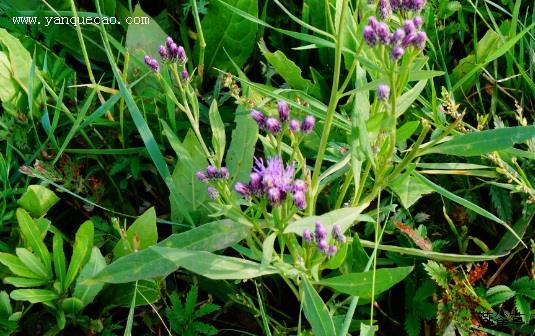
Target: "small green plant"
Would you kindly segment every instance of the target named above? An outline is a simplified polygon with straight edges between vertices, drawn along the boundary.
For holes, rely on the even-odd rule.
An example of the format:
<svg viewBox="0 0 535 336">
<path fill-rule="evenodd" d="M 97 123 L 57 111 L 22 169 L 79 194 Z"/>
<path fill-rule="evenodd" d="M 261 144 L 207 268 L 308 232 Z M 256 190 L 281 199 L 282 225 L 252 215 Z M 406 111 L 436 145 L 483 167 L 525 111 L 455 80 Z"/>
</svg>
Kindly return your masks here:
<svg viewBox="0 0 535 336">
<path fill-rule="evenodd" d="M 183 304 L 182 301 L 176 292 L 173 292 L 170 297 L 171 305 L 166 308 L 165 312 L 170 324 L 171 330 L 177 334 L 175 335 L 191 336 L 200 335 L 215 335 L 219 332 L 215 327 L 209 324 L 199 321 L 203 317 L 212 313 L 220 309 L 219 305 L 211 303 L 207 303 L 200 306 L 196 309 L 196 307 L 198 296 L 198 286 L 193 286 L 187 294 Z"/>
</svg>

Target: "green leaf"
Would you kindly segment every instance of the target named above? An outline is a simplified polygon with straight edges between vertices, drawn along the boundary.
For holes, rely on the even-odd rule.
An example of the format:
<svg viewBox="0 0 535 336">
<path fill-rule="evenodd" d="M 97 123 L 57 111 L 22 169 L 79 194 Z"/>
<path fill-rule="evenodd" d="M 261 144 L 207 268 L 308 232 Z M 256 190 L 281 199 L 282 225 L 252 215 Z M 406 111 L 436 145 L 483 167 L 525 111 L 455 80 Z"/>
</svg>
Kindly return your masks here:
<svg viewBox="0 0 535 336">
<path fill-rule="evenodd" d="M 59 234 L 55 234 L 53 238 L 53 257 L 54 267 L 56 278 L 59 282 L 61 286 L 62 291 L 66 289 L 65 285 L 66 273 L 67 272 L 66 267 L 66 260 L 63 248 L 63 239 Z"/>
<path fill-rule="evenodd" d="M 28 85 L 30 82 L 30 75 L 32 62 L 32 58 L 29 52 L 24 47 L 17 38 L 10 34 L 4 29 L 0 27 L 0 47 L 7 55 L 11 66 L 10 77 L 28 94 Z"/>
<path fill-rule="evenodd" d="M 253 157 L 258 134 L 258 126 L 254 120 L 250 117 L 248 111 L 241 105 L 237 107 L 235 121 L 236 127 L 232 132 L 231 142 L 228 151 L 227 150 L 226 162 L 227 167 L 232 174 L 230 184 L 233 184 L 238 181 L 248 182 L 250 173 L 253 165 Z"/>
<path fill-rule="evenodd" d="M 114 257 L 117 258 L 128 254 L 135 251 L 144 249 L 157 243 L 158 236 L 156 222 L 156 213 L 154 207 L 148 209 L 132 223 L 127 230 L 126 235 L 126 240 L 122 238 L 117 244 L 113 250 Z"/>
<path fill-rule="evenodd" d="M 413 87 L 398 98 L 396 102 L 396 113 L 398 117 L 402 115 L 413 103 L 418 98 L 425 87 L 427 83 L 427 80 L 421 80 Z"/>
<path fill-rule="evenodd" d="M 42 216 L 54 205 L 60 200 L 55 193 L 47 188 L 40 185 L 30 185 L 25 193 L 21 197 L 18 202 L 20 206 L 29 212 L 32 217 L 37 218 Z"/>
<path fill-rule="evenodd" d="M 333 321 L 326 306 L 321 298 L 307 279 L 303 277 L 303 307 L 304 313 L 312 328 L 313 334 L 316 336 L 331 336 L 336 335 L 336 333 Z"/>
<path fill-rule="evenodd" d="M 212 144 L 218 164 L 220 165 L 222 164 L 225 151 L 226 142 L 225 127 L 221 118 L 218 108 L 216 99 L 214 99 L 210 107 L 209 112 L 209 116 L 210 124 L 212 132 Z"/>
<path fill-rule="evenodd" d="M 287 58 L 283 52 L 278 50 L 272 54 L 263 43 L 259 43 L 260 50 L 269 63 L 272 65 L 275 70 L 288 84 L 291 88 L 300 90 L 316 98 L 321 98 L 321 92 L 320 88 L 309 80 L 302 78 L 302 70 L 294 62 Z"/>
<path fill-rule="evenodd" d="M 272 232 L 268 237 L 264 239 L 264 241 L 262 245 L 262 262 L 261 260 L 262 265 L 268 265 L 270 264 L 273 257 L 275 238 L 276 240 L 277 236 L 276 232 Z"/>
<path fill-rule="evenodd" d="M 12 309 L 8 293 L 5 291 L 0 291 L 0 317 L 5 318 L 9 317 L 13 312 Z"/>
<path fill-rule="evenodd" d="M 66 291 L 74 281 L 78 273 L 82 266 L 86 263 L 90 256 L 91 250 L 93 245 L 94 231 L 94 227 L 92 221 L 85 221 L 80 227 L 76 233 L 74 242 L 73 251 L 68 269 L 67 271 L 64 288 Z"/>
<path fill-rule="evenodd" d="M 187 294 L 186 299 L 184 305 L 184 316 L 186 320 L 190 320 L 193 314 L 194 309 L 197 302 L 198 292 L 198 287 L 196 286 L 192 286 L 190 290 Z"/>
<path fill-rule="evenodd" d="M 502 303 L 506 301 L 515 296 L 515 292 L 508 287 L 504 285 L 500 285 L 489 288 L 486 293 L 486 298 L 488 302 L 491 306 L 494 306 Z"/>
<path fill-rule="evenodd" d="M 23 277 L 41 279 L 41 276 L 33 272 L 25 265 L 21 261 L 17 256 L 2 252 L 0 252 L 0 263 L 7 267 L 14 274 Z"/>
<path fill-rule="evenodd" d="M 258 25 L 230 11 L 219 1 L 212 1 L 207 14 L 203 19 L 201 24 L 206 44 L 205 52 L 205 67 L 207 72 L 213 72 L 213 67 L 223 70 L 232 69 L 233 65 L 229 57 L 241 68 L 243 66 L 254 49 L 257 29 Z M 258 16 L 258 0 L 225 0 L 225 3 L 254 17 Z M 198 60 L 200 46 L 198 38 L 195 47 L 195 55 Z"/>
<path fill-rule="evenodd" d="M 417 129 L 420 124 L 420 121 L 409 121 L 405 123 L 396 131 L 396 141 L 397 143 L 405 141 L 411 137 Z"/>
<path fill-rule="evenodd" d="M 52 276 L 52 274 L 47 274 L 47 272 L 44 265 L 39 258 L 32 253 L 28 250 L 24 248 L 16 248 L 16 254 L 24 265 L 34 273 L 46 279 L 50 279 Z"/>
<path fill-rule="evenodd" d="M 134 303 L 135 306 L 147 305 L 155 302 L 160 299 L 160 286 L 159 282 L 152 280 L 141 280 L 137 282 L 137 292 L 136 289 L 136 282 L 127 283 L 118 285 L 110 285 L 104 288 L 99 297 L 99 302 L 102 302 L 105 307 L 109 308 L 118 306 L 129 307 Z"/>
<path fill-rule="evenodd" d="M 361 221 L 374 222 L 374 219 L 367 215 L 361 214 L 362 208 L 341 208 L 327 213 L 320 216 L 313 216 L 305 217 L 290 223 L 283 232 L 286 233 L 295 233 L 299 235 L 302 235 L 304 229 L 314 230 L 315 222 L 318 221 L 322 223 L 326 229 L 330 237 L 333 224 L 339 224 L 343 233 L 356 221 Z"/>
<path fill-rule="evenodd" d="M 445 266 L 434 261 L 429 260 L 427 264 L 424 265 L 424 268 L 430 277 L 432 279 L 441 287 L 446 290 L 449 286 L 450 280 L 450 275 Z"/>
<path fill-rule="evenodd" d="M 370 325 L 365 323 L 361 323 L 360 326 L 360 331 L 359 335 L 362 336 L 374 336 L 376 331 L 378 330 L 378 327 L 376 326 L 370 326 Z"/>
<path fill-rule="evenodd" d="M 513 127 L 501 128 L 476 132 L 472 132 L 455 137 L 451 140 L 440 144 L 425 151 L 426 154 L 433 153 L 437 153 L 451 155 L 464 156 L 464 157 L 481 155 L 495 151 L 511 148 L 514 144 L 524 142 L 535 137 L 535 126 L 517 126 Z"/>
<path fill-rule="evenodd" d="M 99 273 L 106 265 L 106 260 L 102 255 L 98 247 L 93 247 L 89 261 L 85 265 L 77 279 L 76 285 L 74 289 L 73 296 L 79 299 L 83 302 L 84 307 L 91 303 L 102 288 L 104 284 L 100 283 L 92 284 L 88 285 L 83 283 L 84 279 L 89 279 Z"/>
<path fill-rule="evenodd" d="M 18 221 L 21 232 L 27 244 L 32 250 L 35 253 L 39 256 L 44 265 L 47 274 L 52 274 L 51 256 L 46 246 L 41 238 L 39 229 L 33 220 L 27 212 L 23 209 L 19 208 L 16 212 L 17 221 Z"/>
<path fill-rule="evenodd" d="M 366 299 L 372 299 L 372 289 L 374 281 L 373 276 L 373 271 L 369 271 L 367 272 L 347 274 L 331 278 L 323 279 L 317 282 L 317 284 L 331 287 L 339 292 L 355 296 Z M 376 269 L 375 274 L 374 297 L 382 293 L 401 281 L 411 273 L 414 267 L 398 267 L 396 268 L 388 268 Z"/>
<path fill-rule="evenodd" d="M 38 278 L 40 279 L 34 278 L 12 277 L 5 277 L 3 280 L 4 283 L 12 285 L 16 287 L 22 288 L 27 287 L 37 287 L 45 285 L 48 281 L 46 278 Z"/>
<path fill-rule="evenodd" d="M 80 299 L 73 297 L 69 298 L 67 298 L 62 301 L 62 307 L 64 311 L 65 312 L 70 315 L 76 315 L 82 310 L 84 306 L 82 301 Z"/>
<path fill-rule="evenodd" d="M 518 311 L 518 312 L 522 317 L 523 323 L 528 324 L 531 318 L 531 315 L 530 304 L 526 298 L 521 296 L 516 296 L 515 299 L 515 305 Z"/>
<path fill-rule="evenodd" d="M 215 251 L 220 250 L 237 243 L 243 239 L 248 235 L 249 228 L 241 224 L 227 220 L 222 220 L 208 223 L 185 232 L 172 235 L 158 244 L 157 246 L 169 248 L 182 249 L 192 251 Z M 156 277 L 165 276 L 177 269 L 175 263 L 163 257 L 151 248 L 149 248 L 138 252 L 122 257 L 112 263 L 96 276 L 92 280 L 114 283 L 121 283 L 144 279 L 148 279 Z"/>
<path fill-rule="evenodd" d="M 10 293 L 10 297 L 14 300 L 19 301 L 28 301 L 32 303 L 37 303 L 51 301 L 58 299 L 58 295 L 54 291 L 42 289 L 18 289 L 14 290 Z"/>
<path fill-rule="evenodd" d="M 326 269 L 338 269 L 342 264 L 345 261 L 348 249 L 349 244 L 342 244 L 342 245 L 338 247 L 338 251 L 337 252 L 334 256 L 329 258 L 322 266 Z"/>
<path fill-rule="evenodd" d="M 415 178 L 409 173 L 405 173 L 389 183 L 389 187 L 394 191 L 399 198 L 402 205 L 407 209 L 417 202 L 423 195 L 428 194 L 434 192 L 434 190 L 416 178 Z"/>
<path fill-rule="evenodd" d="M 10 62 L 6 53 L 0 51 L 0 101 L 7 102 L 11 102 L 17 97 L 17 93 L 19 90 L 16 81 L 10 76 L 13 71 Z"/>
</svg>

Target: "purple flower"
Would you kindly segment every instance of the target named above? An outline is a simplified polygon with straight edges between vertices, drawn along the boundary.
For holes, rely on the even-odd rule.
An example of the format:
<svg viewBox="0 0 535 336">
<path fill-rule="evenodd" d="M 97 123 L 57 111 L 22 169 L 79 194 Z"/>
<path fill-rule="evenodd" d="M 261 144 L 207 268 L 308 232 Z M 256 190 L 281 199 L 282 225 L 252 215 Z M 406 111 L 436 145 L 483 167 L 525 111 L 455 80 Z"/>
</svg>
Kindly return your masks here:
<svg viewBox="0 0 535 336">
<path fill-rule="evenodd" d="M 261 112 L 257 110 L 253 109 L 250 114 L 251 116 L 257 123 L 261 128 L 264 127 L 265 122 L 266 118 L 264 114 Z"/>
<path fill-rule="evenodd" d="M 255 171 L 262 176 L 262 183 L 265 191 L 269 189 L 269 188 L 274 187 L 285 193 L 290 191 L 293 183 L 293 179 L 294 169 L 293 165 L 289 165 L 285 168 L 281 158 L 278 156 L 274 156 L 276 157 L 269 158 L 267 163 L 267 167 L 264 167 L 262 160 L 256 159 L 256 164 Z"/>
<path fill-rule="evenodd" d="M 379 100 L 384 101 L 388 100 L 390 92 L 390 89 L 388 85 L 383 84 L 379 84 L 378 86 L 377 93 Z"/>
<path fill-rule="evenodd" d="M 301 192 L 305 192 L 307 187 L 305 181 L 301 179 L 297 179 L 294 181 L 293 190 L 294 192 L 301 191 Z"/>
<path fill-rule="evenodd" d="M 187 81 L 189 78 L 189 74 L 187 70 L 183 70 L 181 73 L 181 76 L 184 81 Z"/>
<path fill-rule="evenodd" d="M 318 221 L 316 221 L 315 226 L 315 236 L 317 241 L 325 240 L 327 237 L 327 232 L 324 226 Z"/>
<path fill-rule="evenodd" d="M 390 0 L 390 4 L 392 9 L 395 10 L 400 10 L 402 7 L 402 0 Z"/>
<path fill-rule="evenodd" d="M 389 43 L 389 39 L 390 35 L 389 28 L 387 24 L 383 22 L 380 22 L 376 30 L 377 34 L 379 38 L 380 43 L 385 44 L 385 45 Z"/>
<path fill-rule="evenodd" d="M 157 61 L 157 60 L 154 59 L 147 55 L 145 55 L 144 60 L 145 63 L 155 72 L 159 72 L 159 65 Z"/>
<path fill-rule="evenodd" d="M 411 45 L 414 41 L 416 39 L 417 35 L 416 33 L 411 33 L 407 35 L 406 35 L 401 44 L 402 47 L 405 48 L 406 48 Z"/>
<path fill-rule="evenodd" d="M 281 129 L 281 126 L 280 121 L 274 118 L 270 117 L 265 121 L 265 128 L 270 132 L 276 135 L 276 134 L 280 133 Z"/>
<path fill-rule="evenodd" d="M 262 192 L 262 176 L 258 173 L 254 172 L 250 174 L 250 181 L 249 183 L 250 187 L 255 195 L 259 196 Z"/>
<path fill-rule="evenodd" d="M 313 236 L 310 230 L 308 229 L 304 229 L 303 234 L 303 239 L 308 243 L 312 242 L 313 238 Z"/>
<path fill-rule="evenodd" d="M 235 185 L 235 191 L 239 193 L 241 196 L 246 197 L 250 196 L 251 192 L 250 188 L 245 184 L 241 182 L 237 182 Z"/>
<path fill-rule="evenodd" d="M 293 132 L 297 132 L 299 131 L 301 127 L 300 122 L 294 119 L 291 119 L 289 123 L 289 129 Z"/>
<path fill-rule="evenodd" d="M 419 49 L 424 49 L 426 44 L 427 36 L 425 32 L 418 32 L 414 40 L 413 41 L 414 46 Z"/>
<path fill-rule="evenodd" d="M 369 25 L 368 25 L 364 27 L 363 31 L 363 35 L 364 39 L 369 46 L 372 47 L 377 43 L 377 35 L 374 29 Z"/>
<path fill-rule="evenodd" d="M 279 116 L 279 118 L 281 122 L 285 122 L 288 121 L 289 117 L 289 108 L 288 104 L 284 101 L 280 100 L 282 101 L 278 101 L 277 105 Z"/>
<path fill-rule="evenodd" d="M 403 56 L 404 52 L 404 48 L 397 46 L 399 47 L 394 47 L 391 52 L 391 55 L 393 59 L 398 60 Z"/>
<path fill-rule="evenodd" d="M 168 36 L 166 39 L 166 45 L 169 50 L 174 42 L 172 38 Z"/>
<path fill-rule="evenodd" d="M 411 20 L 405 20 L 403 26 L 404 32 L 405 30 L 406 35 L 410 35 L 410 34 L 415 32 L 416 30 L 416 28 L 414 22 Z"/>
<path fill-rule="evenodd" d="M 398 28 L 392 35 L 390 41 L 393 46 L 396 46 L 400 44 L 405 36 L 406 35 L 404 30 L 402 28 Z"/>
<path fill-rule="evenodd" d="M 426 1 L 424 0 L 413 0 L 411 5 L 411 9 L 414 11 L 418 12 L 422 10 L 424 7 L 426 3 Z"/>
<path fill-rule="evenodd" d="M 326 252 L 327 256 L 332 257 L 336 254 L 337 250 L 337 247 L 334 245 L 330 245 L 332 246 L 329 246 Z"/>
<path fill-rule="evenodd" d="M 158 52 L 160 56 L 164 61 L 168 59 L 169 55 L 166 47 L 162 45 L 160 45 Z"/>
<path fill-rule="evenodd" d="M 416 16 L 413 18 L 413 22 L 416 28 L 418 29 L 422 26 L 423 22 L 423 20 L 421 16 Z"/>
<path fill-rule="evenodd" d="M 344 243 L 346 241 L 346 237 L 344 236 L 340 225 L 338 224 L 334 224 L 332 230 L 332 235 L 334 239 L 340 243 Z"/>
<path fill-rule="evenodd" d="M 278 205 L 281 201 L 282 195 L 281 196 L 281 192 L 278 188 L 272 187 L 273 188 L 269 188 L 267 193 L 268 195 L 268 199 L 271 205 L 274 206 Z"/>
<path fill-rule="evenodd" d="M 304 119 L 302 124 L 301 127 L 301 131 L 306 134 L 310 133 L 314 127 L 315 123 L 315 118 L 311 115 L 307 115 Z"/>
<path fill-rule="evenodd" d="M 370 16 L 368 19 L 368 25 L 373 29 L 371 30 L 375 30 L 377 28 L 378 22 L 378 21 L 375 16 Z"/>
<path fill-rule="evenodd" d="M 307 205 L 306 201 L 306 197 L 304 192 L 300 191 L 297 191 L 293 193 L 293 199 L 294 203 L 298 209 L 303 210 L 305 209 Z"/>
<path fill-rule="evenodd" d="M 225 180 L 229 178 L 229 172 L 227 168 L 226 167 L 222 167 L 218 170 L 217 174 L 217 178 L 218 177 L 222 179 L 226 179 Z"/>
<path fill-rule="evenodd" d="M 219 198 L 219 192 L 214 188 L 210 186 L 207 189 L 208 194 L 210 198 L 210 199 L 215 200 Z"/>
<path fill-rule="evenodd" d="M 323 239 L 318 241 L 318 249 L 323 252 L 326 253 L 328 252 L 329 246 L 326 240 L 327 239 Z"/>
<path fill-rule="evenodd" d="M 208 179 L 205 173 L 201 171 L 197 171 L 199 172 L 196 172 L 196 178 L 201 182 L 207 182 L 208 180 Z"/>
<path fill-rule="evenodd" d="M 178 46 L 177 44 L 173 42 L 173 44 L 172 42 L 168 48 L 169 48 L 169 52 L 174 61 L 175 60 L 176 60 L 178 56 Z"/>
<path fill-rule="evenodd" d="M 178 46 L 176 56 L 179 62 L 183 64 L 186 63 L 187 59 L 186 53 L 183 47 L 182 46 Z"/>
<path fill-rule="evenodd" d="M 389 0 L 379 0 L 378 4 L 378 8 L 380 16 L 383 20 L 384 20 L 392 15 L 392 9 Z"/>
<path fill-rule="evenodd" d="M 410 10 L 413 6 L 413 0 L 402 0 L 402 9 L 406 10 Z"/>
<path fill-rule="evenodd" d="M 218 171 L 216 167 L 212 165 L 208 165 L 206 169 L 206 176 L 210 179 L 218 178 Z"/>
</svg>

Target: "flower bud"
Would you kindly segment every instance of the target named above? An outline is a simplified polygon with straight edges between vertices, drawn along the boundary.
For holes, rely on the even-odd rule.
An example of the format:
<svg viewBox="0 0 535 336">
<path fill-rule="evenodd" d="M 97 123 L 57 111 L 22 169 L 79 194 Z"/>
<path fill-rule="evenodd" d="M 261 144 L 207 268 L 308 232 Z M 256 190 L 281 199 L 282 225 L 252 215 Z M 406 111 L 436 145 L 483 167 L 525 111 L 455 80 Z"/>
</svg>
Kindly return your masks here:
<svg viewBox="0 0 535 336">
<path fill-rule="evenodd" d="M 183 47 L 182 46 L 178 46 L 176 56 L 179 62 L 183 64 L 186 63 L 187 59 L 186 53 Z"/>
<path fill-rule="evenodd" d="M 389 0 L 379 0 L 378 5 L 378 10 L 381 18 L 384 20 L 391 16 L 392 14 L 392 9 Z"/>
<path fill-rule="evenodd" d="M 218 170 L 217 175 L 218 177 L 225 180 L 229 178 L 229 172 L 227 168 L 226 167 L 222 167 Z"/>
<path fill-rule="evenodd" d="M 416 28 L 414 22 L 411 20 L 405 20 L 403 26 L 404 32 L 405 30 L 406 35 L 408 35 L 415 32 L 416 30 Z"/>
<path fill-rule="evenodd" d="M 377 35 L 374 29 L 369 25 L 367 26 L 365 26 L 363 30 L 363 35 L 364 39 L 369 46 L 372 47 L 376 45 L 377 41 Z"/>
<path fill-rule="evenodd" d="M 413 0 L 412 3 L 411 8 L 413 11 L 420 12 L 424 7 L 426 3 L 426 1 L 424 0 Z"/>
<path fill-rule="evenodd" d="M 301 126 L 298 120 L 292 119 L 289 123 L 289 127 L 290 131 L 294 132 L 298 132 L 300 130 Z"/>
<path fill-rule="evenodd" d="M 235 185 L 235 191 L 239 193 L 240 195 L 244 197 L 248 197 L 250 195 L 251 191 L 247 185 L 241 182 L 237 182 Z"/>
<path fill-rule="evenodd" d="M 264 114 L 261 112 L 257 110 L 253 109 L 250 114 L 253 119 L 254 120 L 255 120 L 260 127 L 264 127 L 265 122 L 266 118 Z"/>
<path fill-rule="evenodd" d="M 392 10 L 396 11 L 402 9 L 402 0 L 390 0 L 390 3 Z"/>
<path fill-rule="evenodd" d="M 158 52 L 160 56 L 164 61 L 168 59 L 169 55 L 166 47 L 162 45 L 160 45 Z"/>
<path fill-rule="evenodd" d="M 288 121 L 289 117 L 289 108 L 288 104 L 284 101 L 280 100 L 282 101 L 278 101 L 277 105 L 279 116 L 280 121 L 283 122 Z"/>
<path fill-rule="evenodd" d="M 262 176 L 259 174 L 255 172 L 254 172 L 250 174 L 250 181 L 249 183 L 250 187 L 255 194 L 258 194 L 260 191 L 261 193 L 262 185 Z"/>
<path fill-rule="evenodd" d="M 388 85 L 383 84 L 379 84 L 378 86 L 377 93 L 379 100 L 384 101 L 388 100 L 390 92 L 390 89 Z"/>
<path fill-rule="evenodd" d="M 276 134 L 280 133 L 281 129 L 281 127 L 280 123 L 277 119 L 270 117 L 266 119 L 265 125 L 266 129 L 270 132 L 274 134 Z"/>
<path fill-rule="evenodd" d="M 326 253 L 328 252 L 329 246 L 326 240 L 327 239 L 323 239 L 318 241 L 318 249 L 323 252 Z"/>
<path fill-rule="evenodd" d="M 327 256 L 332 257 L 336 254 L 337 250 L 337 247 L 334 245 L 330 245 L 332 246 L 329 246 L 326 252 Z"/>
<path fill-rule="evenodd" d="M 346 237 L 344 236 L 340 225 L 338 224 L 334 224 L 332 230 L 332 235 L 334 239 L 340 243 L 344 243 L 346 241 Z"/>
<path fill-rule="evenodd" d="M 174 42 L 172 38 L 168 36 L 166 39 L 166 45 L 168 49 L 170 49 L 172 44 L 174 44 Z"/>
<path fill-rule="evenodd" d="M 207 188 L 208 194 L 210 198 L 210 199 L 215 200 L 219 198 L 219 192 L 214 188 L 210 186 L 210 187 Z"/>
<path fill-rule="evenodd" d="M 275 187 L 271 187 L 273 188 L 269 188 L 268 193 L 268 199 L 273 207 L 279 204 L 281 200 L 281 193 L 279 189 Z"/>
<path fill-rule="evenodd" d="M 409 47 L 413 43 L 417 36 L 417 34 L 415 33 L 411 33 L 407 35 L 406 35 L 401 44 L 402 47 L 405 48 Z"/>
<path fill-rule="evenodd" d="M 385 45 L 389 43 L 389 38 L 390 33 L 389 28 L 387 24 L 383 22 L 380 22 L 378 26 L 376 31 L 379 39 L 380 43 L 385 44 Z"/>
<path fill-rule="evenodd" d="M 327 232 L 324 226 L 318 221 L 316 221 L 315 226 L 315 234 L 316 238 L 318 241 L 326 239 L 327 235 Z"/>
<path fill-rule="evenodd" d="M 213 179 L 218 177 L 218 171 L 216 167 L 212 165 L 208 165 L 206 169 L 206 174 L 208 178 Z"/>
<path fill-rule="evenodd" d="M 303 234 L 303 240 L 304 238 L 305 242 L 309 242 L 308 243 L 312 242 L 313 238 L 313 236 L 310 230 L 308 229 L 304 229 Z"/>
<path fill-rule="evenodd" d="M 419 49 L 424 49 L 426 44 L 427 38 L 427 36 L 425 32 L 421 31 L 422 32 L 418 32 L 414 40 L 413 41 L 414 46 Z"/>
<path fill-rule="evenodd" d="M 305 181 L 301 179 L 297 179 L 294 181 L 293 190 L 294 192 L 298 191 L 305 192 L 307 187 Z"/>
<path fill-rule="evenodd" d="M 187 81 L 189 78 L 189 74 L 187 70 L 183 70 L 181 73 L 181 76 L 184 81 Z"/>
<path fill-rule="evenodd" d="M 307 115 L 304 119 L 302 124 L 301 127 L 301 131 L 306 134 L 310 133 L 314 127 L 315 123 L 315 118 L 311 115 Z"/>
<path fill-rule="evenodd" d="M 418 29 L 422 26 L 423 22 L 423 20 L 421 16 L 416 16 L 413 18 L 413 22 L 416 28 Z"/>
<path fill-rule="evenodd" d="M 197 171 L 199 172 L 196 172 L 196 178 L 201 182 L 207 182 L 208 179 L 205 173 L 201 171 Z"/>
<path fill-rule="evenodd" d="M 371 30 L 375 30 L 377 28 L 378 22 L 378 21 L 375 16 L 370 16 L 368 19 L 368 25 L 373 29 Z"/>
<path fill-rule="evenodd" d="M 398 46 L 402 41 L 406 35 L 404 30 L 401 28 L 399 28 L 393 33 L 391 37 L 390 42 L 393 46 Z"/>
<path fill-rule="evenodd" d="M 169 51 L 170 55 L 173 60 L 176 60 L 178 56 L 178 46 L 177 44 L 173 42 L 169 47 Z"/>
<path fill-rule="evenodd" d="M 297 191 L 293 193 L 293 199 L 294 203 L 298 209 L 302 210 L 306 209 L 306 205 L 307 206 L 305 193 L 301 191 Z"/>
<path fill-rule="evenodd" d="M 404 48 L 397 46 L 399 47 L 394 47 L 391 52 L 391 55 L 394 60 L 399 60 L 404 54 Z"/>
</svg>

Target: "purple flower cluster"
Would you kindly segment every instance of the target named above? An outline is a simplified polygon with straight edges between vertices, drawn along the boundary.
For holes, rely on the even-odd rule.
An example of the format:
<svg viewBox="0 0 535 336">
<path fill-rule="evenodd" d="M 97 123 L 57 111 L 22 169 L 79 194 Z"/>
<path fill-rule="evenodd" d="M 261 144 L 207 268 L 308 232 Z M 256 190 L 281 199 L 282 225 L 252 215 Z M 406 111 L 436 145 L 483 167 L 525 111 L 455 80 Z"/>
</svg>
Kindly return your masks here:
<svg viewBox="0 0 535 336">
<path fill-rule="evenodd" d="M 160 45 L 158 52 L 161 58 L 165 62 L 178 62 L 181 64 L 185 64 L 187 60 L 186 52 L 183 47 L 176 44 L 171 37 L 167 37 L 166 40 L 165 45 Z M 144 58 L 145 63 L 155 72 L 159 72 L 159 64 L 156 59 L 152 58 L 148 55 L 145 55 Z M 185 70 L 181 74 L 182 78 L 186 81 L 189 77 L 189 73 Z"/>
<path fill-rule="evenodd" d="M 229 176 L 229 172 L 227 168 L 223 167 L 219 168 L 219 169 L 212 165 L 208 165 L 205 171 L 198 171 L 196 174 L 197 179 L 201 182 L 205 183 L 209 183 L 221 180 L 228 180 Z M 219 197 L 219 193 L 216 188 L 210 185 L 207 189 L 209 197 L 213 200 L 217 199 Z"/>
<path fill-rule="evenodd" d="M 425 7 L 426 1 L 427 0 L 389 0 L 389 4 L 392 10 L 395 11 L 410 11 L 419 12 Z"/>
<path fill-rule="evenodd" d="M 315 124 L 315 118 L 311 115 L 307 115 L 304 119 L 302 123 L 295 119 L 290 119 L 290 110 L 286 101 L 278 101 L 277 106 L 278 114 L 278 118 L 267 116 L 263 113 L 257 110 L 253 109 L 250 114 L 252 118 L 256 121 L 260 128 L 269 132 L 275 135 L 279 134 L 282 130 L 285 123 L 288 123 L 288 127 L 291 132 L 297 132 L 301 131 L 302 133 L 307 134 L 311 132 Z"/>
<path fill-rule="evenodd" d="M 387 85 L 383 84 L 379 84 L 378 87 L 377 91 L 378 99 L 381 101 L 387 101 L 389 97 L 390 93 L 390 87 Z"/>
<path fill-rule="evenodd" d="M 272 206 L 276 206 L 280 204 L 291 194 L 296 207 L 302 210 L 306 208 L 306 184 L 303 180 L 297 179 L 294 180 L 294 166 L 291 164 L 285 166 L 280 156 L 275 156 L 268 159 L 266 166 L 262 159 L 255 158 L 255 164 L 251 173 L 249 183 L 237 182 L 234 189 L 243 197 L 249 197 L 254 196 L 260 198 L 266 196 L 269 202 Z"/>
<path fill-rule="evenodd" d="M 303 230 L 303 238 L 306 243 L 315 243 L 320 251 L 330 257 L 334 256 L 337 251 L 337 247 L 335 244 L 329 245 L 327 238 L 327 230 L 318 220 L 315 224 L 315 232 L 313 233 L 308 229 Z M 346 238 L 343 234 L 340 225 L 335 224 L 332 229 L 331 234 L 335 241 L 335 243 L 341 244 L 346 242 Z"/>
<path fill-rule="evenodd" d="M 417 16 L 412 19 L 405 20 L 402 28 L 400 28 L 393 32 L 390 32 L 388 25 L 384 22 L 380 22 L 373 16 L 371 16 L 368 21 L 368 25 L 363 28 L 363 35 L 366 42 L 370 47 L 380 44 L 391 47 L 391 57 L 395 60 L 399 60 L 404 54 L 406 48 L 413 46 L 418 49 L 424 49 L 427 39 L 426 32 L 420 31 L 423 21 L 421 17 Z"/>
</svg>

